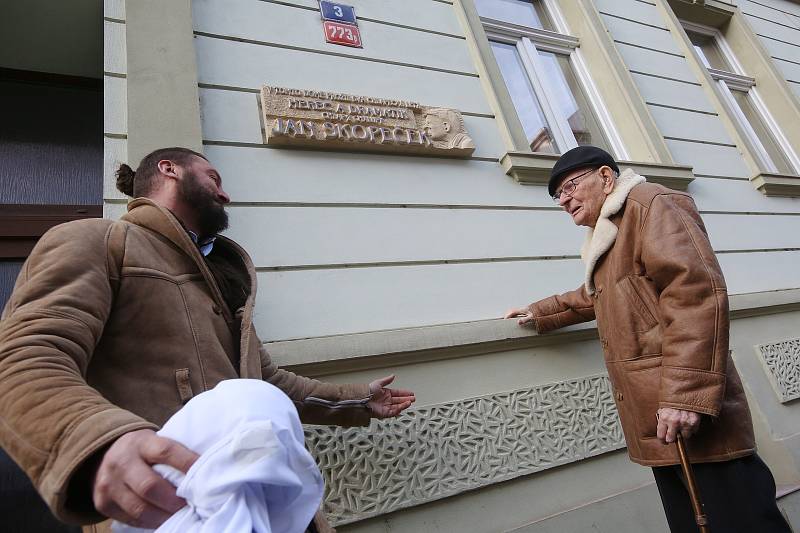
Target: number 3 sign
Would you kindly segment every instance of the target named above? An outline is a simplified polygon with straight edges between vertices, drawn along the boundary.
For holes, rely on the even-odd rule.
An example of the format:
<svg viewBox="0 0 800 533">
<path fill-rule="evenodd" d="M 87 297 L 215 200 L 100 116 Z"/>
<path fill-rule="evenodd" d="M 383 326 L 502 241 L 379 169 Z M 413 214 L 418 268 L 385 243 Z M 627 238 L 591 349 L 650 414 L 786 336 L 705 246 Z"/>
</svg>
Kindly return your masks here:
<svg viewBox="0 0 800 533">
<path fill-rule="evenodd" d="M 320 11 L 324 21 L 323 24 L 326 42 L 334 44 L 356 47 L 362 47 L 361 38 L 354 10 L 352 6 L 337 3 L 325 0 L 320 0 Z"/>
</svg>

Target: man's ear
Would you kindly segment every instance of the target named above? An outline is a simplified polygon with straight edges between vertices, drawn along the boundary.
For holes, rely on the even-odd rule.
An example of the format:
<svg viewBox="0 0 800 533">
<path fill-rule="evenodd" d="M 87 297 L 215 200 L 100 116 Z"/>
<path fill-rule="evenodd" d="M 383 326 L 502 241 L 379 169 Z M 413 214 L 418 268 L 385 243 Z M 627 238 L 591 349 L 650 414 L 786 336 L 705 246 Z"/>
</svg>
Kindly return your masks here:
<svg viewBox="0 0 800 533">
<path fill-rule="evenodd" d="M 177 166 L 174 162 L 170 160 L 164 159 L 165 160 L 160 160 L 157 164 L 158 171 L 166 177 L 174 179 L 178 179 L 177 170 Z"/>
<path fill-rule="evenodd" d="M 613 190 L 616 184 L 616 178 L 614 172 L 611 168 L 607 166 L 603 166 L 600 170 L 600 175 L 603 181 L 603 192 L 606 194 L 610 194 Z"/>
</svg>

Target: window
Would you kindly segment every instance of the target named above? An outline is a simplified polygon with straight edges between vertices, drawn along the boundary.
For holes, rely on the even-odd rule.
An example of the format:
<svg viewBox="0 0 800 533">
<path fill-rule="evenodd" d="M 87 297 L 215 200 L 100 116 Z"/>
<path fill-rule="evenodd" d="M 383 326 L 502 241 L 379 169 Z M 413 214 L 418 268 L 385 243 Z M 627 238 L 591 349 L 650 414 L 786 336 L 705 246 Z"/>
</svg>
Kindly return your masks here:
<svg viewBox="0 0 800 533">
<path fill-rule="evenodd" d="M 605 116 L 602 124 L 595 111 L 603 109 L 581 62 L 578 50 L 578 39 L 562 32 L 563 24 L 556 25 L 555 6 L 542 0 L 475 0 L 476 7 L 490 42 L 491 47 L 532 151 L 557 154 L 579 145 L 591 144 L 602 147 L 618 156 L 625 154 L 618 142 L 611 146 L 610 123 Z"/>
<path fill-rule="evenodd" d="M 760 168 L 766 172 L 784 174 L 796 174 L 800 168 L 800 162 L 761 100 L 755 87 L 755 80 L 744 73 L 721 33 L 717 29 L 685 22 L 683 24 L 699 60 L 704 64 L 716 85 L 716 89 L 722 101 L 742 133 L 749 150 L 758 163 Z"/>
</svg>

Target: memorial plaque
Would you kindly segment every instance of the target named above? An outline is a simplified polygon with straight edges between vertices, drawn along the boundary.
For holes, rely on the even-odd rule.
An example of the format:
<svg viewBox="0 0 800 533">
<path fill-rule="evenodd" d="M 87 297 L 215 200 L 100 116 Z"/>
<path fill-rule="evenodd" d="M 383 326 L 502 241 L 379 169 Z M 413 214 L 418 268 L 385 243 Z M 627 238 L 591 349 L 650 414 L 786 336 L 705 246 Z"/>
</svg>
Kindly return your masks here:
<svg viewBox="0 0 800 533">
<path fill-rule="evenodd" d="M 466 131 L 461 113 L 456 109 L 426 106 L 411 101 L 361 96 L 323 91 L 264 86 L 261 91 L 261 101 L 266 144 L 357 151 L 365 150 L 392 153 L 468 157 L 474 152 L 474 143 Z"/>
</svg>

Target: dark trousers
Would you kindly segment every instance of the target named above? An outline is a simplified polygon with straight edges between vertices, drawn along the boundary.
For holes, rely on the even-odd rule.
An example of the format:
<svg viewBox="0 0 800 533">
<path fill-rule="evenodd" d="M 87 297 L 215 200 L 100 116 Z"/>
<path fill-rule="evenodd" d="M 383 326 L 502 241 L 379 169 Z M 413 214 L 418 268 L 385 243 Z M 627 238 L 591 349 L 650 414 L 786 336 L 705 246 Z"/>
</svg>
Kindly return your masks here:
<svg viewBox="0 0 800 533">
<path fill-rule="evenodd" d="M 693 464 L 693 470 L 701 500 L 708 519 L 708 529 L 713 533 L 791 533 L 791 529 L 780 512 L 775 501 L 776 489 L 774 478 L 768 468 L 756 453 L 749 456 L 722 462 Z M 680 465 L 653 468 L 654 476 L 662 501 L 671 533 L 698 533 L 693 510 Z"/>
</svg>

